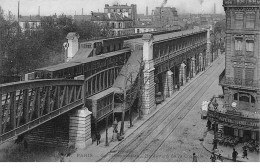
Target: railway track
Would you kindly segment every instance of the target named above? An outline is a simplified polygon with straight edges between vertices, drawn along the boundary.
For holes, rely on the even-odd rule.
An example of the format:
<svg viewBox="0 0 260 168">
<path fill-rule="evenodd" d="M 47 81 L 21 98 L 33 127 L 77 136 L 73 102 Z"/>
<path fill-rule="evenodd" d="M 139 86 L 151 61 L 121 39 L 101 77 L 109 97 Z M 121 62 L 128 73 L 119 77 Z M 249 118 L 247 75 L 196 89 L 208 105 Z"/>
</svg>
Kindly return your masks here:
<svg viewBox="0 0 260 168">
<path fill-rule="evenodd" d="M 153 156 L 153 155 L 160 147 L 170 134 L 175 130 L 178 125 L 189 112 L 197 102 L 200 98 L 212 84 L 217 75 L 224 69 L 220 68 L 216 71 L 217 66 L 220 65 L 224 68 L 224 58 L 222 57 L 215 62 L 211 68 L 206 71 L 204 75 L 199 77 L 185 89 L 185 93 L 177 95 L 176 101 L 172 101 L 165 106 L 152 117 L 148 120 L 137 130 L 124 141 L 111 151 L 117 151 L 112 157 L 110 154 L 106 155 L 98 161 L 111 161 L 115 162 L 124 161 L 149 161 Z M 201 81 L 200 86 L 197 85 L 198 81 Z M 187 100 L 188 95 L 191 97 Z M 175 106 L 175 110 L 171 109 Z"/>
</svg>

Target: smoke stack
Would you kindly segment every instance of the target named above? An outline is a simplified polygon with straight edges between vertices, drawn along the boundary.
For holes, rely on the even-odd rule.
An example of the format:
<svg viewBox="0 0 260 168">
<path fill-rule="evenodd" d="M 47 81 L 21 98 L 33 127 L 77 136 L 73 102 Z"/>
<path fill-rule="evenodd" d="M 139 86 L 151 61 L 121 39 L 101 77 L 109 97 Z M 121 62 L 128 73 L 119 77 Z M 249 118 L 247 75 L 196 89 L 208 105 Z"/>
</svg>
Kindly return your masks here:
<svg viewBox="0 0 260 168">
<path fill-rule="evenodd" d="M 82 16 L 83 14 L 83 7 L 82 9 Z"/>
<path fill-rule="evenodd" d="M 19 11 L 20 5 L 20 1 L 18 1 L 18 23 L 19 21 L 20 15 Z"/>
<path fill-rule="evenodd" d="M 167 4 L 167 0 L 164 0 L 162 4 L 161 3 L 161 7 L 163 7 Z"/>
<path fill-rule="evenodd" d="M 40 5 L 38 8 L 38 14 L 40 17 Z"/>
<path fill-rule="evenodd" d="M 216 14 L 216 3 L 214 3 L 214 14 Z"/>
<path fill-rule="evenodd" d="M 146 16 L 148 16 L 148 6 L 146 6 Z"/>
</svg>

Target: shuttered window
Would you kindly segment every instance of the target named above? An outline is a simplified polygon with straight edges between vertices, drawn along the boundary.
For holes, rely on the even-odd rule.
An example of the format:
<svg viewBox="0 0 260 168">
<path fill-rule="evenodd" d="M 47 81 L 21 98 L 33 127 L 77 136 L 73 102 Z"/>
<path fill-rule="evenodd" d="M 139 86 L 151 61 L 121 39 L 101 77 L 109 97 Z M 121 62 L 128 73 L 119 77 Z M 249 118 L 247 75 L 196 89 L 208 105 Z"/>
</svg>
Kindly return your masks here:
<svg viewBox="0 0 260 168">
<path fill-rule="evenodd" d="M 255 13 L 247 13 L 246 18 L 246 28 L 250 29 L 254 29 L 255 27 L 255 19 L 256 21 Z"/>
<path fill-rule="evenodd" d="M 235 18 L 235 25 L 236 27 L 234 28 L 239 29 L 243 29 L 243 13 L 236 13 Z"/>
<path fill-rule="evenodd" d="M 249 80 L 249 79 L 253 80 L 254 78 L 254 69 L 250 68 L 246 68 L 245 74 L 245 78 Z"/>
<path fill-rule="evenodd" d="M 242 75 L 243 73 L 242 68 L 236 67 L 234 69 L 234 80 L 235 84 L 240 85 L 242 84 Z"/>
<path fill-rule="evenodd" d="M 253 85 L 254 75 L 254 69 L 250 68 L 246 68 L 245 73 L 245 77 L 246 81 L 245 79 L 245 84 L 248 86 L 252 86 Z"/>
<path fill-rule="evenodd" d="M 242 79 L 242 68 L 236 67 L 234 69 L 234 78 L 241 79 Z"/>
<path fill-rule="evenodd" d="M 238 51 L 242 51 L 242 37 L 240 40 L 240 38 L 236 38 L 238 39 L 235 39 L 235 50 Z"/>
<path fill-rule="evenodd" d="M 252 41 L 246 41 L 246 51 L 253 52 L 254 50 L 254 42 Z"/>
</svg>

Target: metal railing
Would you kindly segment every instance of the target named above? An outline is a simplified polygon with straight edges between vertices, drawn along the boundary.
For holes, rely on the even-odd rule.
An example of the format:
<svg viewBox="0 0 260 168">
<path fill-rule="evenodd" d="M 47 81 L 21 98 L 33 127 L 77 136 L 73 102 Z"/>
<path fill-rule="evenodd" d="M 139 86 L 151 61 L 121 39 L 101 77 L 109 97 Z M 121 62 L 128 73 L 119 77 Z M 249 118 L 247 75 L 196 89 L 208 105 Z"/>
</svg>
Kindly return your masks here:
<svg viewBox="0 0 260 168">
<path fill-rule="evenodd" d="M 219 84 L 222 85 L 229 85 L 233 86 L 246 88 L 249 89 L 260 89 L 259 81 L 255 80 L 243 79 L 238 78 L 228 77 L 225 76 L 225 72 L 223 71 L 219 77 Z"/>
<path fill-rule="evenodd" d="M 60 79 L 58 80 L 36 80 L 32 81 L 11 83 L 0 85 L 0 144 L 5 141 L 13 137 L 23 133 L 38 126 L 39 125 L 48 121 L 55 117 L 67 112 L 76 107 L 83 105 L 82 98 L 82 89 L 83 81 L 77 80 L 70 80 Z"/>
<path fill-rule="evenodd" d="M 253 6 L 258 5 L 256 6 L 260 5 L 260 0 L 223 0 L 223 5 L 255 5 Z"/>
<path fill-rule="evenodd" d="M 259 128 L 260 124 L 260 119 L 258 118 L 248 118 L 236 115 L 234 115 L 223 113 L 218 111 L 210 110 L 209 108 L 208 113 L 208 115 L 209 119 L 213 119 L 220 123 L 231 125 L 244 126 L 248 127 Z"/>
</svg>

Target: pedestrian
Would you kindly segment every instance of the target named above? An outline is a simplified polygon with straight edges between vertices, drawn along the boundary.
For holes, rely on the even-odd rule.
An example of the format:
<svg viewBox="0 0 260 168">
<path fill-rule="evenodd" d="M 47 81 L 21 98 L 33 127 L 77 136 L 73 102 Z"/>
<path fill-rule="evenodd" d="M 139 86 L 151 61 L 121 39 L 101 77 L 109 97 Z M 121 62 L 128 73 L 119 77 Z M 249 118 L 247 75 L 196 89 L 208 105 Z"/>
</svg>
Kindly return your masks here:
<svg viewBox="0 0 260 168">
<path fill-rule="evenodd" d="M 62 152 L 60 155 L 61 155 L 60 162 L 64 162 L 65 160 L 65 156 Z"/>
<path fill-rule="evenodd" d="M 247 153 L 247 148 L 244 148 L 243 155 L 242 159 L 243 158 L 247 158 L 248 160 Z"/>
<path fill-rule="evenodd" d="M 197 156 L 194 152 L 193 155 L 193 162 L 197 162 Z"/>
<path fill-rule="evenodd" d="M 116 117 L 113 123 L 114 131 L 117 130 L 118 124 L 117 118 Z"/>
<path fill-rule="evenodd" d="M 233 148 L 232 157 L 233 162 L 236 162 L 236 160 L 238 153 L 235 149 L 236 148 Z"/>
<path fill-rule="evenodd" d="M 210 158 L 212 162 L 215 162 L 216 160 L 216 156 L 214 152 L 213 151 Z"/>
<path fill-rule="evenodd" d="M 99 132 L 98 132 L 96 136 L 97 141 L 97 145 L 101 144 L 100 143 L 101 136 Z"/>
</svg>

